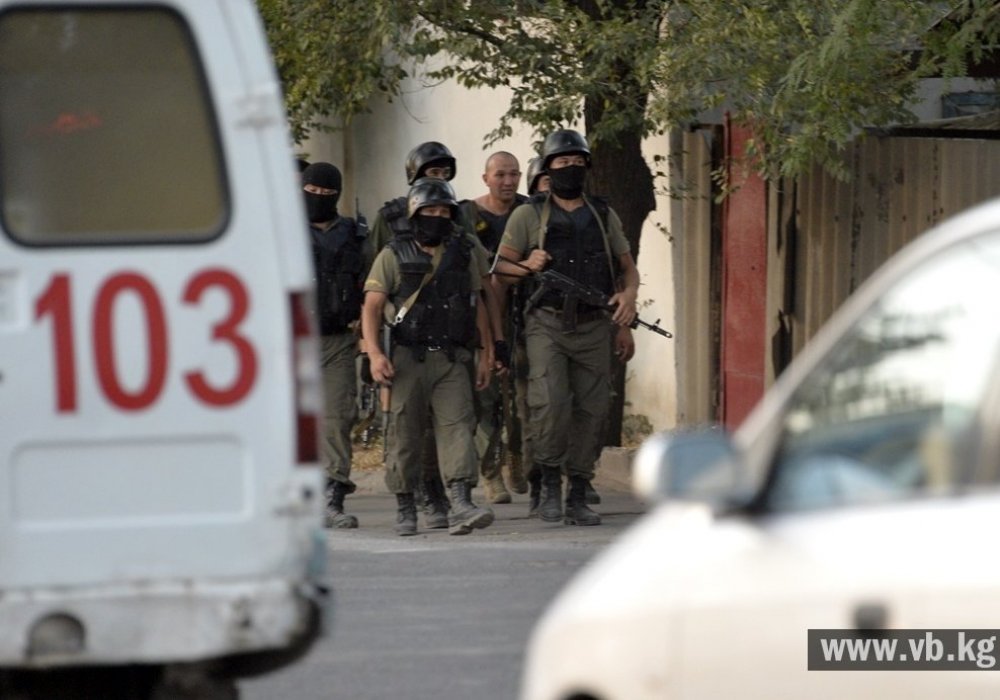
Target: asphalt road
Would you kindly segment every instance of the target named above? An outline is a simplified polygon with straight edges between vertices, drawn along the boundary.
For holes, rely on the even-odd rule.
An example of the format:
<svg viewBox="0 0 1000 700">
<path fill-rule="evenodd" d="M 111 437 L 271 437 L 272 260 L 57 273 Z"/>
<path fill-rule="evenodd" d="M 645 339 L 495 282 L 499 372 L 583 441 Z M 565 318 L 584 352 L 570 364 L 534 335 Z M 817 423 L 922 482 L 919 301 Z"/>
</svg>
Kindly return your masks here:
<svg viewBox="0 0 1000 700">
<path fill-rule="evenodd" d="M 613 479 L 596 481 L 604 502 L 594 508 L 603 515 L 601 527 L 570 527 L 527 518 L 527 496 L 514 496 L 514 504 L 493 506 L 497 519 L 491 527 L 463 537 L 449 536 L 446 530 L 422 531 L 415 537 L 401 538 L 391 533 L 396 511 L 394 497 L 385 493 L 361 493 L 348 497 L 348 510 L 358 516 L 362 527 L 354 531 L 329 531 L 330 561 L 336 611 L 331 632 L 302 661 L 280 672 L 241 683 L 241 700 L 411 700 L 508 700 L 517 696 L 525 646 L 535 622 L 547 604 L 574 572 L 639 516 L 644 508 L 629 495 L 624 484 Z"/>
</svg>

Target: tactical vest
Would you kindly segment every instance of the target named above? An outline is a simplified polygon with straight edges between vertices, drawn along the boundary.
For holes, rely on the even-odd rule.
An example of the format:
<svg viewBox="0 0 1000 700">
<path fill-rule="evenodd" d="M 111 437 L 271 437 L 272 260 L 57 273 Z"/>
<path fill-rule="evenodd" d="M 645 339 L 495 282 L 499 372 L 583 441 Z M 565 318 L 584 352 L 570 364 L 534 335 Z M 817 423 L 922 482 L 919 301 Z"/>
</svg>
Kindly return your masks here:
<svg viewBox="0 0 1000 700">
<path fill-rule="evenodd" d="M 577 230 L 569 213 L 549 203 L 550 212 L 542 247 L 553 257 L 549 267 L 581 283 L 597 289 L 609 296 L 614 295 L 614 281 L 612 277 L 612 270 L 616 261 L 610 259 L 605 237 L 609 208 L 604 200 L 587 197 L 597 216 L 591 216 L 585 229 L 581 231 Z M 538 306 L 560 309 L 563 304 L 563 294 L 551 289 L 545 293 L 539 301 Z M 545 199 L 533 199 L 532 204 L 541 219 Z"/>
<path fill-rule="evenodd" d="M 394 236 L 412 234 L 410 223 L 407 214 L 407 201 L 405 197 L 400 197 L 387 201 L 379 211 Z"/>
<path fill-rule="evenodd" d="M 365 238 L 363 230 L 359 229 L 352 218 L 339 217 L 330 229 L 323 231 L 309 226 L 315 270 L 316 288 L 316 300 L 321 335 L 344 332 L 350 323 L 360 318 L 363 297 L 364 267 L 363 245 Z"/>
<path fill-rule="evenodd" d="M 403 345 L 445 348 L 450 351 L 457 347 L 472 347 L 476 333 L 476 311 L 477 293 L 473 291 L 470 278 L 471 244 L 464 236 L 452 234 L 446 238 L 440 263 L 432 278 L 421 289 L 420 284 L 431 269 L 431 256 L 420 249 L 412 235 L 395 236 L 387 245 L 397 257 L 402 279 L 398 289 L 391 297 L 398 310 L 420 288 L 420 293 L 400 323 L 395 326 L 393 336 L 396 342 Z"/>
</svg>

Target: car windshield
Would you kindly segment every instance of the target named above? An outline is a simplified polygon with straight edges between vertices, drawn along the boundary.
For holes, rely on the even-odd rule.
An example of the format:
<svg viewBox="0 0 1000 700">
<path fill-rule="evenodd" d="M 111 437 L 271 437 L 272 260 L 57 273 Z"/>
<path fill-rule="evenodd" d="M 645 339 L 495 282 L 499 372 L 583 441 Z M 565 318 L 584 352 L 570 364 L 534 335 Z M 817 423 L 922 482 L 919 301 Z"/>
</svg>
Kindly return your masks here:
<svg viewBox="0 0 1000 700">
<path fill-rule="evenodd" d="M 1000 234 L 996 233 L 959 244 L 912 271 L 872 307 L 794 394 L 785 416 L 782 436 L 764 500 L 767 510 L 797 510 L 899 499 L 927 493 L 947 492 L 968 481 L 975 466 L 979 408 L 991 384 L 1000 332 L 994 305 L 1000 290 Z"/>
</svg>

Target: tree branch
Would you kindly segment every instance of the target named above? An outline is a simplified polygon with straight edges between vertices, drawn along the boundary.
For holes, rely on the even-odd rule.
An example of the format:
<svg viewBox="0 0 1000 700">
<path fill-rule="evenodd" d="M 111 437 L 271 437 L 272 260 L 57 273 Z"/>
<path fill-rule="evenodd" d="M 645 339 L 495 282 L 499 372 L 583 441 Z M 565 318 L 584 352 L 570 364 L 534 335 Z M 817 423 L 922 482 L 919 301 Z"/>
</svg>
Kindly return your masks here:
<svg viewBox="0 0 1000 700">
<path fill-rule="evenodd" d="M 505 42 L 501 39 L 466 22 L 452 23 L 442 19 L 436 19 L 424 11 L 419 11 L 419 16 L 430 24 L 442 30 L 469 35 L 498 48 L 502 48 Z"/>
</svg>

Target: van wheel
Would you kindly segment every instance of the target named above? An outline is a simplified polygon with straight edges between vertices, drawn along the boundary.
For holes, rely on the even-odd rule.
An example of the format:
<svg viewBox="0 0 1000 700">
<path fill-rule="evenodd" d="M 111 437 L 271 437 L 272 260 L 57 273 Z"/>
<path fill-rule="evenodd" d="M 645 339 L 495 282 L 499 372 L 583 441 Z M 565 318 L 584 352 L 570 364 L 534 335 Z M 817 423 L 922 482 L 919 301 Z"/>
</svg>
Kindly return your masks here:
<svg viewBox="0 0 1000 700">
<path fill-rule="evenodd" d="M 238 700 L 239 692 L 234 680 L 229 678 L 221 678 L 205 673 L 203 668 L 172 667 L 165 670 L 163 675 L 153 688 L 148 700 Z"/>
<path fill-rule="evenodd" d="M 0 697 L 4 700 L 51 700 L 55 698 L 62 700 L 134 700 L 138 698 L 146 698 L 157 674 L 154 668 L 142 666 L 110 667 L 70 667 L 70 668 L 22 670 L 0 673 Z"/>
</svg>

